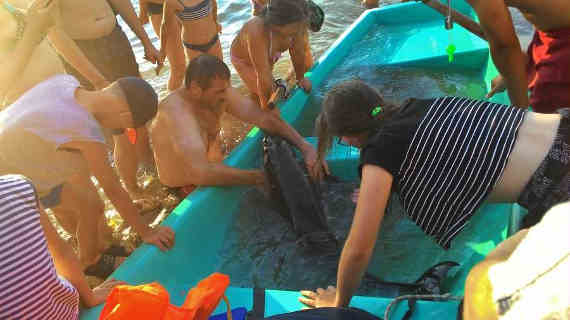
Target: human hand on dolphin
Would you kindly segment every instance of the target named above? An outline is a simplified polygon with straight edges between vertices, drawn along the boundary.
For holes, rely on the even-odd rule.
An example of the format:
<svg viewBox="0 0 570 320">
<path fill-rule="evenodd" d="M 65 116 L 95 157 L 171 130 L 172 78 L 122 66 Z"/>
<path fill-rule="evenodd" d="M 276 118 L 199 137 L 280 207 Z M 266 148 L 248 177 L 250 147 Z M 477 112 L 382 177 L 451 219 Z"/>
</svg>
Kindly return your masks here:
<svg viewBox="0 0 570 320">
<path fill-rule="evenodd" d="M 327 175 L 330 175 L 330 171 L 326 162 L 326 160 L 319 158 L 317 152 L 312 145 L 307 143 L 306 147 L 302 150 L 304 159 L 308 172 L 312 179 L 316 181 L 321 180 Z"/>
</svg>

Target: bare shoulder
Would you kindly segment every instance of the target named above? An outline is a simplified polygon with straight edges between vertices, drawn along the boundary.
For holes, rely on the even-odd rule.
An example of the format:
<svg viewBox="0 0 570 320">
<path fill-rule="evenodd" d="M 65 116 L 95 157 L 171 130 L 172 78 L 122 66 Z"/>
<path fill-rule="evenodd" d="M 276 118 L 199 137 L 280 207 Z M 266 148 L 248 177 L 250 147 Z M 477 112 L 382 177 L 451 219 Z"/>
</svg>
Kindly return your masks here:
<svg viewBox="0 0 570 320">
<path fill-rule="evenodd" d="M 195 134 L 195 130 L 199 135 L 199 127 L 191 104 L 182 97 L 179 90 L 184 90 L 180 89 L 175 91 L 161 101 L 158 107 L 158 111 L 156 116 L 151 123 L 149 128 L 152 138 L 166 137 L 170 137 L 174 138 L 183 135 Z"/>
<path fill-rule="evenodd" d="M 252 17 L 244 26 L 244 27 L 249 34 L 251 36 L 256 37 L 261 36 L 265 34 L 265 26 L 262 18 L 255 16 L 257 17 Z"/>
</svg>

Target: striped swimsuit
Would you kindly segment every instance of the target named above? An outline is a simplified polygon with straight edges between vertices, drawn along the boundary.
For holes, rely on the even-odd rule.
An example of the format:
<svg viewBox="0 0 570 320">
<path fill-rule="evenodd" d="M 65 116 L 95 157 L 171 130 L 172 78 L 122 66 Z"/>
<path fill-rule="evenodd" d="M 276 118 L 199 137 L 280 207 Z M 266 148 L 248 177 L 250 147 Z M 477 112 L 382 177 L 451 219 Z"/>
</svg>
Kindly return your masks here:
<svg viewBox="0 0 570 320">
<path fill-rule="evenodd" d="M 48 250 L 45 236 L 40 222 L 36 196 L 33 186 L 28 180 L 19 176 L 0 176 L 0 319 L 40 319 L 45 320 L 78 319 L 79 311 L 79 295 L 76 289 L 67 281 L 58 276 L 51 256 Z"/>
<path fill-rule="evenodd" d="M 183 10 L 176 13 L 180 20 L 186 21 L 193 20 L 198 20 L 208 16 L 211 10 L 211 0 L 204 0 L 198 4 L 194 6 L 190 7 L 185 6 L 183 2 L 180 0 L 178 1 L 184 6 Z"/>
<path fill-rule="evenodd" d="M 399 168 L 394 175 L 397 188 L 406 213 L 426 234 L 432 237 L 443 248 L 448 249 L 452 240 L 467 224 L 469 220 L 493 189 L 504 170 L 515 143 L 518 131 L 525 114 L 523 110 L 487 102 L 455 97 L 444 97 L 431 100 L 426 113 L 419 121 L 401 161 Z M 384 135 L 379 141 L 390 138 Z M 381 155 L 380 151 L 375 151 L 376 156 Z M 385 154 L 392 150 L 384 150 Z"/>
</svg>

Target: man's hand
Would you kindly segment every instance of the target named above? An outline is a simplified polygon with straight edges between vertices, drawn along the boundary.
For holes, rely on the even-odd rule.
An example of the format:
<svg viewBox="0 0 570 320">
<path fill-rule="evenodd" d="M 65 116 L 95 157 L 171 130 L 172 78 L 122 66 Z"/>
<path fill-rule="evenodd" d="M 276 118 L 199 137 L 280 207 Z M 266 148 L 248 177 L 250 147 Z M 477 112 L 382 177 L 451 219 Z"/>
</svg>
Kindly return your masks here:
<svg viewBox="0 0 570 320">
<path fill-rule="evenodd" d="M 336 288 L 333 286 L 329 286 L 326 290 L 319 287 L 316 291 L 306 290 L 301 290 L 302 297 L 299 298 L 299 301 L 305 305 L 310 308 L 335 307 L 336 307 Z"/>
<path fill-rule="evenodd" d="M 305 91 L 305 92 L 310 93 L 312 89 L 312 85 L 311 81 L 307 78 L 304 77 L 304 78 L 298 81 L 297 85 Z"/>
<path fill-rule="evenodd" d="M 216 25 L 217 23 L 217 33 L 222 33 L 222 26 L 221 24 L 217 22 Z"/>
<path fill-rule="evenodd" d="M 94 88 L 98 90 L 102 90 L 112 84 L 111 83 L 105 79 L 103 79 L 95 83 L 93 83 Z"/>
<path fill-rule="evenodd" d="M 307 143 L 305 148 L 302 151 L 306 167 L 311 177 L 316 181 L 321 180 L 325 176 L 330 174 L 328 166 L 325 160 L 319 158 L 317 153 L 315 149 L 311 145 Z"/>
<path fill-rule="evenodd" d="M 157 246 L 161 251 L 166 251 L 173 247 L 175 238 L 174 232 L 171 228 L 162 226 L 158 226 L 153 229 L 151 229 L 141 236 L 143 242 Z"/>
<path fill-rule="evenodd" d="M 503 77 L 501 75 L 497 75 L 491 82 L 491 89 L 486 96 L 488 99 L 494 96 L 496 93 L 505 91 L 506 89 L 506 84 Z"/>
<path fill-rule="evenodd" d="M 96 306 L 105 302 L 108 296 L 114 288 L 118 285 L 122 285 L 127 284 L 123 281 L 113 279 L 109 279 L 104 282 L 92 290 L 92 296 L 85 300 L 85 305 L 88 309 Z"/>
<path fill-rule="evenodd" d="M 164 60 L 164 55 L 161 55 L 161 51 L 160 53 L 152 44 L 148 44 L 150 45 L 145 46 L 144 50 L 145 54 L 144 58 L 148 61 L 154 64 L 161 64 Z"/>
</svg>

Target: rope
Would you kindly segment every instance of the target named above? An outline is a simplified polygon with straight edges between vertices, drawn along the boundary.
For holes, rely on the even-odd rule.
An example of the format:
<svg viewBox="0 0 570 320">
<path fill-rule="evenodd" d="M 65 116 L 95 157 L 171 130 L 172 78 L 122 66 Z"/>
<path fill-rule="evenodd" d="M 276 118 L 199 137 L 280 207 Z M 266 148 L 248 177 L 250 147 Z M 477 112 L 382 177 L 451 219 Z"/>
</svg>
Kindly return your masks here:
<svg viewBox="0 0 570 320">
<path fill-rule="evenodd" d="M 388 306 L 385 311 L 384 316 L 384 320 L 389 320 L 390 312 L 392 307 L 398 303 L 403 300 L 414 299 L 418 299 L 432 301 L 461 301 L 462 297 L 457 296 L 453 296 L 448 293 L 440 295 L 431 294 L 421 295 L 406 295 L 400 296 L 394 299 Z"/>
</svg>

